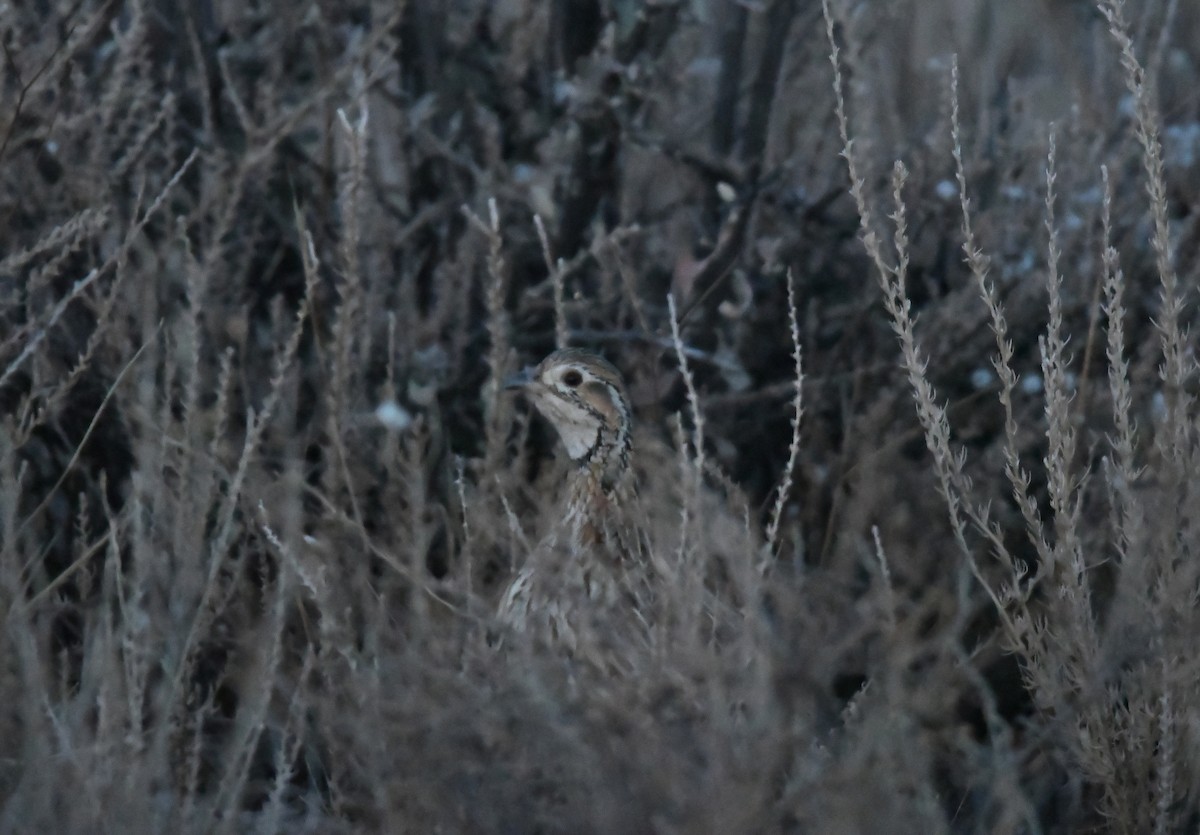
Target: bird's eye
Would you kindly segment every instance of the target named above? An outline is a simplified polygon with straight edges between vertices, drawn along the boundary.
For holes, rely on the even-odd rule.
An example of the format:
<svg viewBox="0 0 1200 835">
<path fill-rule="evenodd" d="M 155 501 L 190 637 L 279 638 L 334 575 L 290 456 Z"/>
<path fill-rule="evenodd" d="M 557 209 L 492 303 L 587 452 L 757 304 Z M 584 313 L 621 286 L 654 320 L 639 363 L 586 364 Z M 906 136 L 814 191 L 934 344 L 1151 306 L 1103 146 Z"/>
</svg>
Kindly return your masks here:
<svg viewBox="0 0 1200 835">
<path fill-rule="evenodd" d="M 577 369 L 568 369 L 562 376 L 562 382 L 569 387 L 574 388 L 579 386 L 583 380 L 582 374 Z"/>
</svg>

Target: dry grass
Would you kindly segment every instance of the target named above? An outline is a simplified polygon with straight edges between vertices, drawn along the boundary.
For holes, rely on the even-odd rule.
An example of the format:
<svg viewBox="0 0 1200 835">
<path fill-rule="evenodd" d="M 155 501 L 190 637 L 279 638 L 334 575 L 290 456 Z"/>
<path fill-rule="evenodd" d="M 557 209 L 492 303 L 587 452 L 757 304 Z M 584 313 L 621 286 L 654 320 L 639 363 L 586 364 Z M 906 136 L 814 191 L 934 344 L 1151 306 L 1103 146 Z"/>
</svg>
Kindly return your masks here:
<svg viewBox="0 0 1200 835">
<path fill-rule="evenodd" d="M 503 2 L 307 4 L 58 1 L 0 5 L 0 229 L 0 832 L 1194 832 L 1200 823 L 1200 476 L 1193 327 L 1200 158 L 1198 15 L 1179 2 L 1026 3 L 1020 28 L 990 4 Z M 660 583 L 646 613 L 598 607 L 574 652 L 497 632 L 496 597 L 555 524 L 563 469 L 550 430 L 500 387 L 505 374 L 565 343 L 599 348 L 624 371 L 639 423 L 634 439 L 646 530 Z"/>
</svg>

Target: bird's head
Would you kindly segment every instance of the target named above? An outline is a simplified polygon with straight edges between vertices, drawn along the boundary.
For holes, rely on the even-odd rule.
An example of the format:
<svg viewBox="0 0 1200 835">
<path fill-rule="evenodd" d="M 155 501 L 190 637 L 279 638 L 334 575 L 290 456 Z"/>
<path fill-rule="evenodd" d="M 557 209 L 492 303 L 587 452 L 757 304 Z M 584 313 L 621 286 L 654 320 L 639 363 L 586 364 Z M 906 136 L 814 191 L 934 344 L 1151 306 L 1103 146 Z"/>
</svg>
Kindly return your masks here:
<svg viewBox="0 0 1200 835">
<path fill-rule="evenodd" d="M 528 368 L 508 379 L 505 388 L 522 390 L 534 406 L 557 430 L 571 459 L 581 464 L 595 463 L 597 458 L 609 459 L 615 455 L 623 467 L 630 447 L 631 413 L 620 374 L 612 364 L 593 352 L 574 348 L 554 351 L 535 367 Z M 603 460 L 606 470 L 613 461 Z"/>
</svg>

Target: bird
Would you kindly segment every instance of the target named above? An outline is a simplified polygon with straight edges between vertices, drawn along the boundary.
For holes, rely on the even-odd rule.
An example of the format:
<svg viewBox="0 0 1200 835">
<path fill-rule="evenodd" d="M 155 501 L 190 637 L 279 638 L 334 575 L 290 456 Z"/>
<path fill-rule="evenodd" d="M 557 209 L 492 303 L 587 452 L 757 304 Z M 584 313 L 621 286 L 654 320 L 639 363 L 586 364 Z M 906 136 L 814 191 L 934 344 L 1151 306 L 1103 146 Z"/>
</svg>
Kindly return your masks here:
<svg viewBox="0 0 1200 835">
<path fill-rule="evenodd" d="M 555 349 L 536 366 L 522 370 L 505 381 L 506 390 L 520 391 L 556 431 L 571 462 L 560 519 L 562 525 L 543 540 L 501 598 L 500 620 L 524 632 L 533 621 L 548 622 L 553 640 L 572 645 L 577 637 L 578 619 L 571 616 L 585 600 L 589 605 L 636 607 L 645 598 L 649 577 L 648 551 L 638 521 L 636 481 L 632 468 L 632 413 L 623 378 L 615 366 L 595 352 L 578 348 Z"/>
</svg>

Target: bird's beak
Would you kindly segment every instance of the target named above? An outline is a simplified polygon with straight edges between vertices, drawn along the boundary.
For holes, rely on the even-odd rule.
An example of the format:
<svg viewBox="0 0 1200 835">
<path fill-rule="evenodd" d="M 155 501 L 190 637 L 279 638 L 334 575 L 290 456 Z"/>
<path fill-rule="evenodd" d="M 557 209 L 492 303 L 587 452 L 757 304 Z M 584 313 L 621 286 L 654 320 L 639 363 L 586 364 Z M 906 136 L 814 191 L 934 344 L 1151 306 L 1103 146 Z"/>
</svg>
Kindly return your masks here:
<svg viewBox="0 0 1200 835">
<path fill-rule="evenodd" d="M 521 389 L 529 385 L 534 380 L 534 369 L 531 365 L 511 375 L 504 380 L 504 388 L 507 390 Z"/>
</svg>

